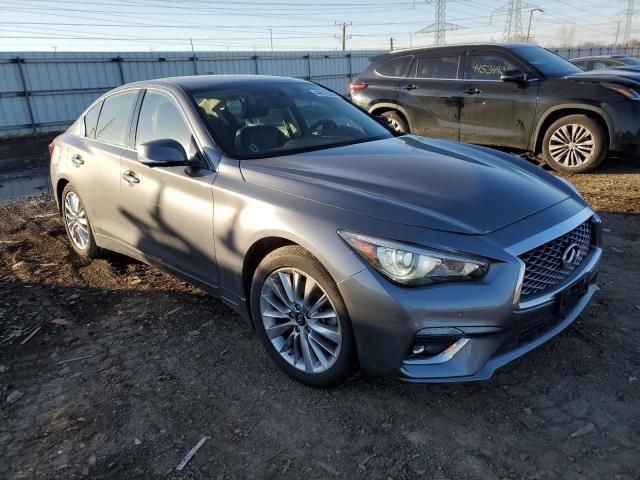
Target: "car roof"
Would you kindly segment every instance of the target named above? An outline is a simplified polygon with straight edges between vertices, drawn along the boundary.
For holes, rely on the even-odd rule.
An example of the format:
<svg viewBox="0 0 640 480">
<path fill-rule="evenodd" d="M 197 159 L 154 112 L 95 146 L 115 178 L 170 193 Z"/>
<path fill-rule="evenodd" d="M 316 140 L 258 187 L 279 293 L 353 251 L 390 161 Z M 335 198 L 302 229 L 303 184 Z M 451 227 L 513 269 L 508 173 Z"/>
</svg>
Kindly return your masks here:
<svg viewBox="0 0 640 480">
<path fill-rule="evenodd" d="M 450 49 L 471 48 L 503 48 L 510 49 L 522 46 L 529 46 L 536 47 L 534 45 L 523 43 L 498 43 L 485 42 L 481 43 L 472 43 L 450 44 L 439 46 L 427 46 L 396 50 L 388 53 L 388 55 L 394 55 L 398 54 L 403 55 L 421 53 L 431 51 L 445 51 Z"/>
<path fill-rule="evenodd" d="M 169 86 L 177 87 L 189 93 L 210 90 L 208 89 L 221 90 L 231 88 L 242 87 L 261 86 L 288 83 L 311 83 L 305 80 L 288 77 L 260 75 L 244 75 L 212 74 L 210 75 L 201 75 L 170 77 L 148 80 L 139 81 L 123 85 L 123 87 L 130 87 L 135 86 L 143 88 L 153 86 Z"/>
<path fill-rule="evenodd" d="M 622 59 L 629 58 L 629 56 L 628 55 L 620 54 L 616 54 L 612 55 L 603 55 L 587 56 L 572 58 L 571 57 L 570 61 L 581 61 L 587 60 L 610 59 Z"/>
</svg>

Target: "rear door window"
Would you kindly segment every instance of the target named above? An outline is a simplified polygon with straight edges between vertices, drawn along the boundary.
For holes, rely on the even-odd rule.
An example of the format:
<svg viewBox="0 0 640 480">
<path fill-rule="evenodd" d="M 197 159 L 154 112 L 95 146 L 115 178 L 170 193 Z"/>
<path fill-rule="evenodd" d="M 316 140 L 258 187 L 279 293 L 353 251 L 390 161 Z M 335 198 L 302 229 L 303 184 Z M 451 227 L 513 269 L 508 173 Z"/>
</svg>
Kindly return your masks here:
<svg viewBox="0 0 640 480">
<path fill-rule="evenodd" d="M 95 139 L 97 127 L 98 120 L 100 112 L 103 102 L 101 101 L 95 105 L 85 114 L 84 121 L 84 127 L 85 137 Z"/>
<path fill-rule="evenodd" d="M 416 78 L 429 79 L 455 79 L 459 78 L 459 70 L 460 56 L 448 56 L 446 57 L 433 57 L 419 58 L 417 61 L 417 69 Z"/>
<path fill-rule="evenodd" d="M 466 77 L 472 80 L 499 80 L 502 73 L 509 70 L 517 69 L 517 66 L 505 57 L 497 53 L 488 53 L 486 54 L 473 54 L 469 55 L 468 71 Z"/>
<path fill-rule="evenodd" d="M 379 75 L 387 77 L 405 77 L 413 60 L 413 56 L 404 56 L 390 59 L 375 68 L 375 72 Z"/>
<path fill-rule="evenodd" d="M 115 94 L 108 97 L 104 100 L 102 108 L 100 112 L 95 138 L 97 140 L 107 143 L 121 146 L 125 146 L 128 131 L 130 124 L 131 116 L 139 90 L 130 90 L 124 92 Z"/>
</svg>

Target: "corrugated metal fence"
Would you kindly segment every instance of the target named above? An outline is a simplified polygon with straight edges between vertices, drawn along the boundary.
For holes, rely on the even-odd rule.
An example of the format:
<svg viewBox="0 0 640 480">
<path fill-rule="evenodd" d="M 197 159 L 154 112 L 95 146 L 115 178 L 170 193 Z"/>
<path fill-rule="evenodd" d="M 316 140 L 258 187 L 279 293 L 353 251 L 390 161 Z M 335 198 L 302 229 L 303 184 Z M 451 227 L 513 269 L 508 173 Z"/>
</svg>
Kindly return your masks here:
<svg viewBox="0 0 640 480">
<path fill-rule="evenodd" d="M 556 49 L 552 48 L 548 49 L 565 58 L 569 59 L 586 56 L 611 55 L 626 55 L 634 57 L 640 57 L 640 47 L 627 47 L 611 46 L 607 47 L 560 48 Z"/>
<path fill-rule="evenodd" d="M 59 130 L 71 123 L 87 105 L 104 92 L 125 83 L 146 79 L 182 75 L 207 74 L 256 74 L 289 76 L 315 81 L 341 93 L 346 93 L 349 82 L 370 64 L 368 58 L 384 52 L 373 51 L 271 52 L 197 52 L 196 57 L 183 52 L 83 53 L 79 52 L 51 53 L 32 52 L 18 53 L 0 52 L 0 136 Z"/>
<path fill-rule="evenodd" d="M 311 52 L 197 52 L 196 57 L 183 52 L 163 52 L 95 53 L 73 52 L 54 53 L 50 52 L 0 53 L 0 137 L 5 136 L 59 130 L 71 123 L 91 101 L 104 92 L 121 84 L 139 80 L 179 75 L 241 73 L 290 76 L 312 80 L 341 93 L 346 93 L 349 81 L 369 65 L 369 57 L 383 53 L 381 50 L 339 52 L 335 51 Z M 640 55 L 640 47 L 596 47 L 590 48 L 550 49 L 566 58 L 591 55 L 616 54 Z"/>
</svg>

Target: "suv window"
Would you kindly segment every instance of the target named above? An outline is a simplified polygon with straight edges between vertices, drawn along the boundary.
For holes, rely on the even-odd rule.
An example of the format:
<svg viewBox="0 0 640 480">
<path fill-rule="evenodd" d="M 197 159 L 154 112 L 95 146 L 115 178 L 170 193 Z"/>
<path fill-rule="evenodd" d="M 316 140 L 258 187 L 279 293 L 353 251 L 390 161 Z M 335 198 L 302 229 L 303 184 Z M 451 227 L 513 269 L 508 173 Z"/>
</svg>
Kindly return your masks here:
<svg viewBox="0 0 640 480">
<path fill-rule="evenodd" d="M 594 60 L 592 63 L 592 68 L 593 70 L 597 70 L 609 68 L 624 65 L 620 62 L 605 60 Z"/>
<path fill-rule="evenodd" d="M 103 102 L 101 101 L 95 105 L 85 114 L 84 121 L 85 137 L 95 139 L 97 127 L 98 120 L 100 112 Z"/>
<path fill-rule="evenodd" d="M 108 97 L 104 100 L 102 108 L 100 112 L 95 139 L 107 143 L 124 146 L 130 118 L 138 94 L 138 90 L 131 90 L 124 92 L 115 94 Z"/>
<path fill-rule="evenodd" d="M 517 67 L 512 63 L 501 55 L 493 53 L 489 54 L 473 54 L 469 56 L 469 70 L 467 73 L 467 78 L 477 80 L 499 80 L 501 75 L 504 71 L 516 69 Z"/>
<path fill-rule="evenodd" d="M 163 139 L 172 139 L 177 141 L 184 147 L 186 154 L 191 150 L 192 136 L 191 131 L 184 118 L 179 108 L 172 98 L 160 92 L 152 90 L 148 90 L 145 95 L 140 112 L 138 123 L 135 146 L 151 141 Z"/>
<path fill-rule="evenodd" d="M 426 79 L 458 79 L 459 63 L 460 56 L 450 56 L 448 57 L 435 57 L 419 58 L 418 60 L 416 77 Z"/>
<path fill-rule="evenodd" d="M 399 57 L 388 60 L 377 67 L 373 70 L 378 74 L 382 76 L 391 77 L 404 77 L 407 73 L 412 62 L 413 58 L 412 56 L 402 56 L 404 57 Z"/>
<path fill-rule="evenodd" d="M 588 68 L 588 62 L 586 61 L 576 61 L 572 63 L 583 70 L 587 70 Z"/>
</svg>

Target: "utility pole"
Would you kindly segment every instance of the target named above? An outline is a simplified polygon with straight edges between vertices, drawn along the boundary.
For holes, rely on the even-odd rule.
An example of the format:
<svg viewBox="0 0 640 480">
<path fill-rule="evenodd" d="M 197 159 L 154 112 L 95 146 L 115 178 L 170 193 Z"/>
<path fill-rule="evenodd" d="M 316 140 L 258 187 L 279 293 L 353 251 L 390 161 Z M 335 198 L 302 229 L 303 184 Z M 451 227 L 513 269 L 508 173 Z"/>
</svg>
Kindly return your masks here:
<svg viewBox="0 0 640 480">
<path fill-rule="evenodd" d="M 390 43 L 390 51 L 393 51 L 394 49 L 394 40 L 392 37 L 389 39 Z"/>
<path fill-rule="evenodd" d="M 335 25 L 341 27 L 341 35 L 335 38 L 337 38 L 341 39 L 341 46 L 342 51 L 346 51 L 346 41 L 348 37 L 347 38 L 346 32 L 347 26 L 353 25 L 352 24 L 352 22 L 335 22 Z"/>
<path fill-rule="evenodd" d="M 270 27 L 269 29 L 270 37 L 270 47 L 272 52 L 274 51 L 273 40 L 273 31 Z"/>
<path fill-rule="evenodd" d="M 621 21 L 619 18 L 617 21 L 617 25 L 615 37 L 614 46 L 617 46 L 618 44 L 620 29 Z"/>
<path fill-rule="evenodd" d="M 434 45 L 442 45 L 446 44 L 445 32 L 449 30 L 456 30 L 462 28 L 461 26 L 446 22 L 446 0 L 431 0 L 427 3 L 435 5 L 435 22 L 415 33 L 434 33 Z"/>
<path fill-rule="evenodd" d="M 627 6 L 625 16 L 625 25 L 623 41 L 624 45 L 628 45 L 630 40 L 631 36 L 632 21 L 634 12 L 634 0 L 627 0 Z"/>
<path fill-rule="evenodd" d="M 530 10 L 529 15 L 528 27 L 527 32 L 526 39 L 526 43 L 529 43 L 530 39 L 530 35 L 532 22 L 533 13 L 536 11 L 543 13 L 545 11 L 540 8 L 534 8 Z"/>
</svg>

